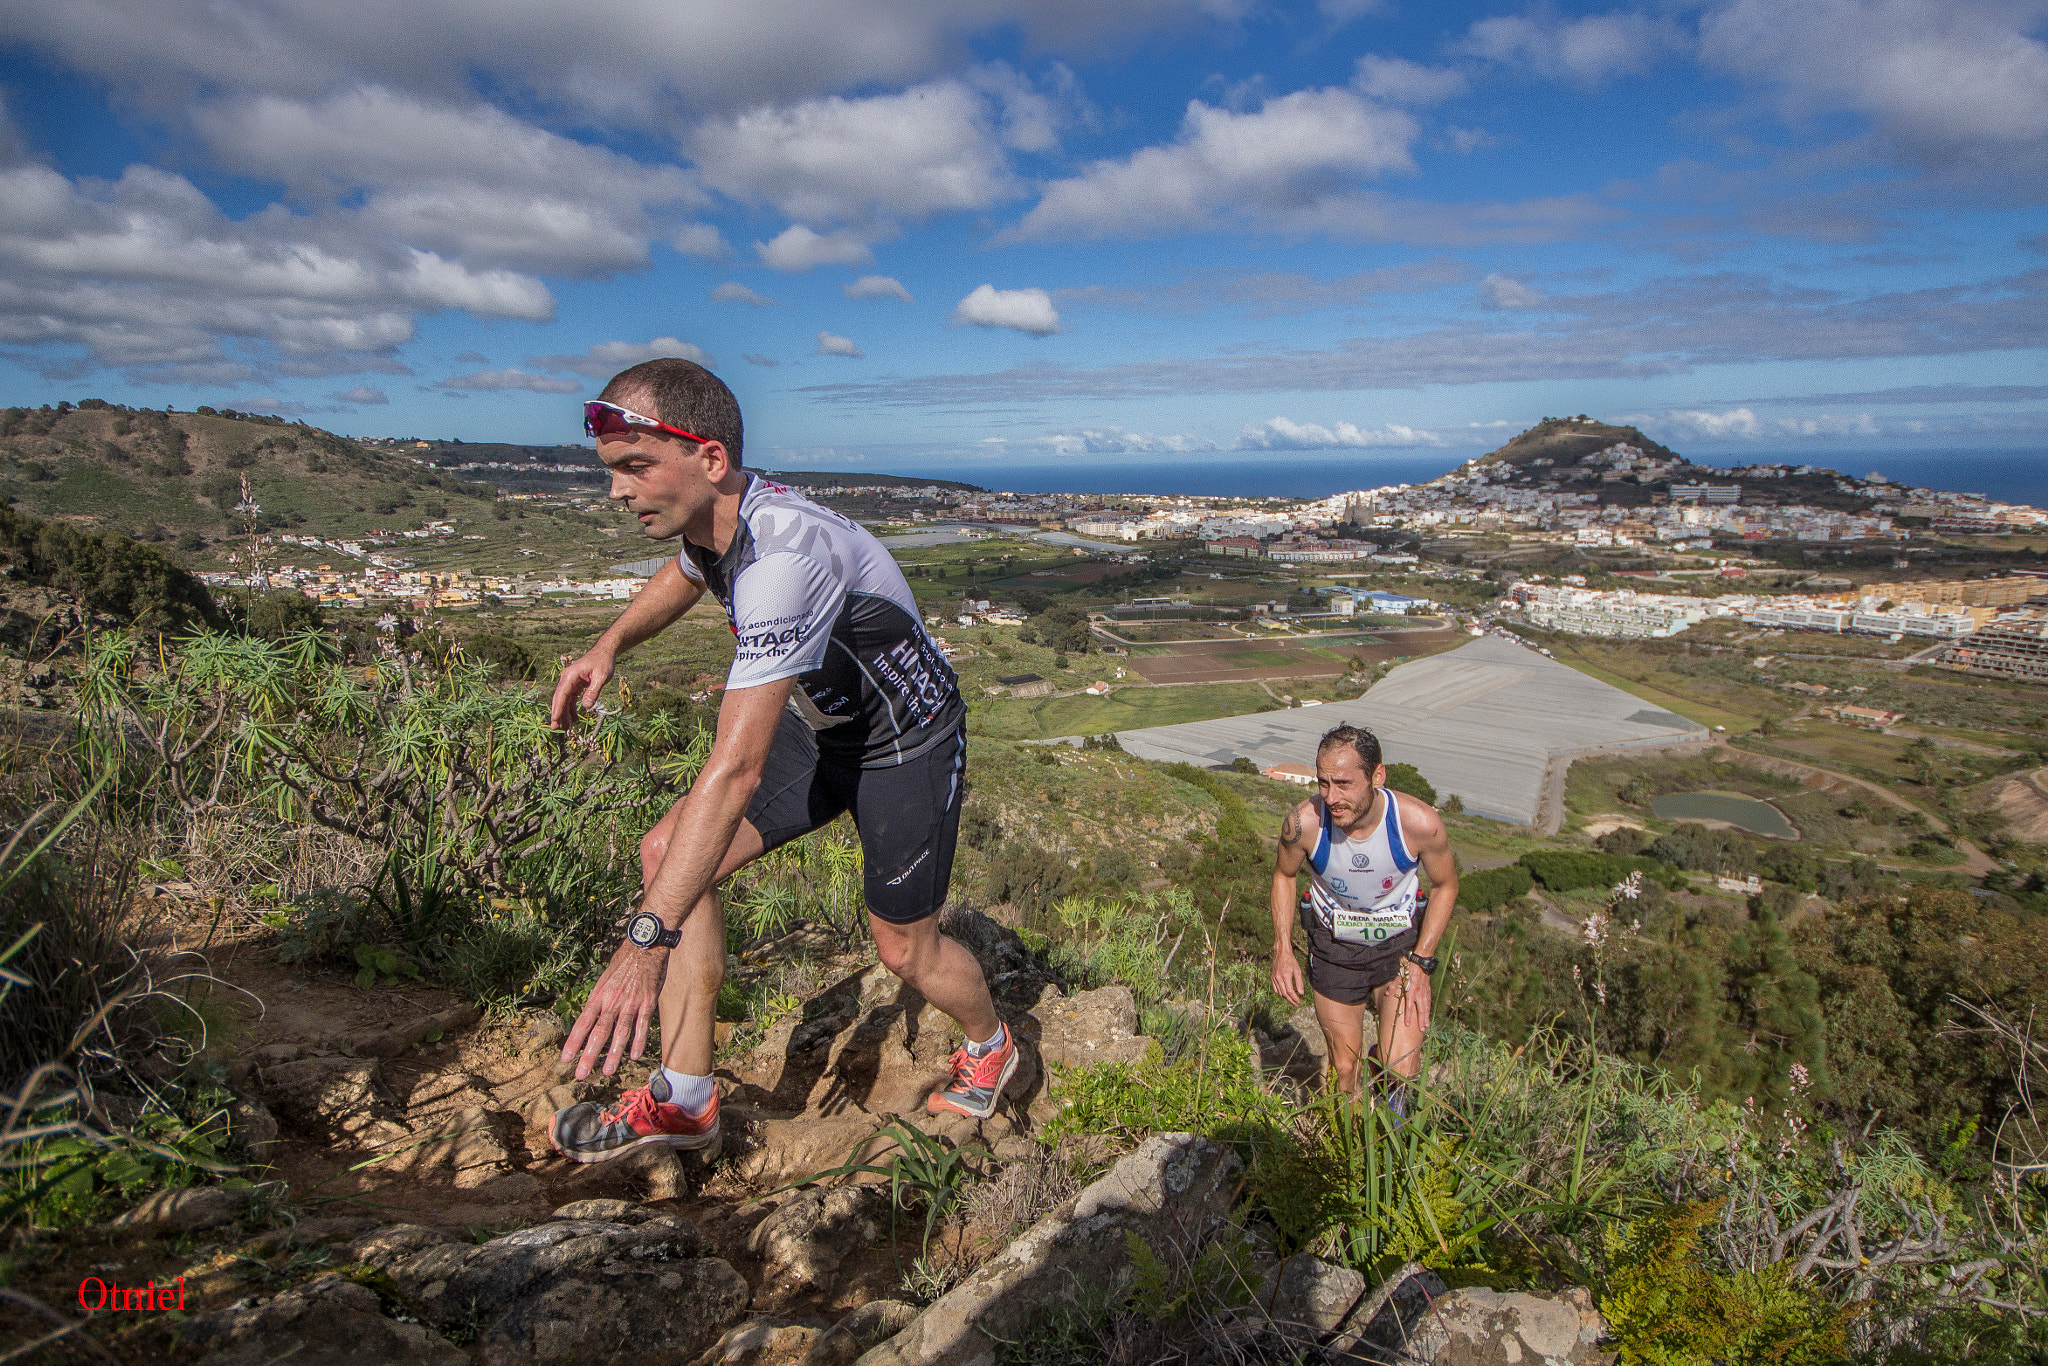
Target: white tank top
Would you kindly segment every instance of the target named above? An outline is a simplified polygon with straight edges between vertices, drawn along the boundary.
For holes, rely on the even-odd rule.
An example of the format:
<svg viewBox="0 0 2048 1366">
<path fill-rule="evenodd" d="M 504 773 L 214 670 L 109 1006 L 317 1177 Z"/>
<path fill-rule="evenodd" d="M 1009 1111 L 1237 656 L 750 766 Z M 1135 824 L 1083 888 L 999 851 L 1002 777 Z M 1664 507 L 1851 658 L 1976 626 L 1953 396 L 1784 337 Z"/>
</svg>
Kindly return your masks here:
<svg viewBox="0 0 2048 1366">
<path fill-rule="evenodd" d="M 1310 860 L 1310 905 L 1321 929 L 1338 944 L 1371 951 L 1413 928 L 1418 904 L 1418 862 L 1407 845 L 1401 825 L 1398 800 L 1392 790 L 1384 790 L 1384 818 L 1356 839 L 1335 828 L 1325 805 L 1319 838 Z"/>
</svg>

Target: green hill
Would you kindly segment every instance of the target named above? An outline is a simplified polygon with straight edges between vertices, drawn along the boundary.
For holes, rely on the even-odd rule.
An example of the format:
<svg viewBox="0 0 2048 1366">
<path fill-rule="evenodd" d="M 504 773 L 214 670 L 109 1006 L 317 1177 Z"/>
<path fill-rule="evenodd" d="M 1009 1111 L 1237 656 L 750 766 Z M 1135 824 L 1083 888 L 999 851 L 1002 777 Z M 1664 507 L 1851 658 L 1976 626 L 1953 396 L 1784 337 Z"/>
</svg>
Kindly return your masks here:
<svg viewBox="0 0 2048 1366">
<path fill-rule="evenodd" d="M 488 519 L 497 496 L 492 485 L 424 467 L 404 452 L 369 449 L 343 436 L 274 417 L 202 409 L 193 413 L 132 409 L 90 398 L 76 406 L 0 409 L 0 501 L 27 515 L 57 519 L 93 533 L 114 532 L 153 543 L 208 541 L 247 532 L 249 519 L 235 512 L 245 479 L 260 513 L 254 518 L 259 531 L 298 531 L 328 537 L 361 535 L 377 527 L 417 525 L 427 519 L 467 515 Z"/>
<path fill-rule="evenodd" d="M 1584 418 L 1546 418 L 1480 459 L 1480 464 L 1504 464 L 1526 470 L 1540 460 L 1548 461 L 1551 467 L 1574 467 L 1585 457 L 1617 443 L 1634 445 L 1648 456 L 1664 460 L 1684 462 L 1686 458 L 1644 435 L 1636 427 L 1609 424 Z"/>
</svg>

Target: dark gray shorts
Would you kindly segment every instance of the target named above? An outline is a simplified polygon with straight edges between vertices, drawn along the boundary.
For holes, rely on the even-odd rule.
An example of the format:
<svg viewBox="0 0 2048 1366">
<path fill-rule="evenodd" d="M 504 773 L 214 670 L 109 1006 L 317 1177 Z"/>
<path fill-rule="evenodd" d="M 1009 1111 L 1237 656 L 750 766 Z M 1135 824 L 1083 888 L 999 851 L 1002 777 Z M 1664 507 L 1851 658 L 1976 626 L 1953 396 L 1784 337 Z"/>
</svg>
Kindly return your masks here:
<svg viewBox="0 0 2048 1366">
<path fill-rule="evenodd" d="M 796 712 L 783 713 L 762 777 L 746 813 L 769 851 L 824 826 L 844 812 L 851 812 L 860 837 L 864 861 L 864 895 L 868 908 L 881 919 L 898 924 L 916 923 L 939 910 L 946 901 L 964 793 L 964 725 L 906 764 L 872 769 L 820 752 L 815 731 Z"/>
</svg>

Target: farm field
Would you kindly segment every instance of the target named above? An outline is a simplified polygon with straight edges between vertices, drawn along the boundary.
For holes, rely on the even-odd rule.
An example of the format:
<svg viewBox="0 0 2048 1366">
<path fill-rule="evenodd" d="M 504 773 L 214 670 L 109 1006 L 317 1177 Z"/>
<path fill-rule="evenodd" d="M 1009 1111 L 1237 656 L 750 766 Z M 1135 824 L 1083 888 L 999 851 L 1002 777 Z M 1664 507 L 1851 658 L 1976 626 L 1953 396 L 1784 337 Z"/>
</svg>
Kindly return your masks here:
<svg viewBox="0 0 2048 1366">
<path fill-rule="evenodd" d="M 1357 661 L 1367 666 L 1431 654 L 1467 639 L 1462 633 L 1447 628 L 1439 631 L 1409 633 L 1389 638 L 1346 636 L 1341 639 L 1281 637 L 1256 641 L 1207 641 L 1142 647 L 1132 653 L 1131 666 L 1150 683 L 1195 683 L 1282 677 L 1327 677 L 1343 675 Z"/>
<path fill-rule="evenodd" d="M 1089 735 L 1255 712 L 1282 704 L 1255 683 L 1228 683 L 1217 685 L 1119 688 L 1102 697 L 1076 696 L 998 701 L 977 717 L 977 734 L 1009 739 L 1040 739 L 1071 735 Z"/>
</svg>

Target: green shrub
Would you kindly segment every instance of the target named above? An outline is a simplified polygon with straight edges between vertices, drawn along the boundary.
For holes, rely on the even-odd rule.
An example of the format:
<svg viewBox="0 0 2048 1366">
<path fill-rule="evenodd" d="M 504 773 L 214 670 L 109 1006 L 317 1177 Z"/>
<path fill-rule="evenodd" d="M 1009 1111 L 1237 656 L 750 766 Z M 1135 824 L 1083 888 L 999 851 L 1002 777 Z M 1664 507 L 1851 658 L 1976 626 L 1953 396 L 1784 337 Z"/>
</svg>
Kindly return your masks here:
<svg viewBox="0 0 2048 1366">
<path fill-rule="evenodd" d="M 1655 858 L 1642 856 L 1623 857 L 1566 850 L 1544 850 L 1524 854 L 1519 862 L 1549 891 L 1562 892 L 1598 887 L 1611 887 L 1638 871 L 1675 889 L 1686 885 L 1686 880 L 1678 870 L 1670 868 Z"/>
<path fill-rule="evenodd" d="M 1412 765 L 1403 763 L 1388 763 L 1387 768 L 1386 787 L 1416 797 L 1428 804 L 1435 805 L 1437 798 L 1436 788 Z"/>
<path fill-rule="evenodd" d="M 1502 867 L 1461 874 L 1458 881 L 1458 905 L 1466 910 L 1481 913 L 1492 912 L 1526 895 L 1533 889 L 1534 879 L 1529 869 L 1521 864 L 1513 864 Z"/>
<path fill-rule="evenodd" d="M 1831 1305 L 1812 1287 L 1793 1280 L 1785 1263 L 1725 1275 L 1711 1268 L 1700 1245 L 1700 1229 L 1722 1212 L 1721 1200 L 1672 1208 L 1608 1228 L 1605 1239 L 1611 1267 L 1600 1310 L 1621 1344 L 1621 1361 L 1629 1366 L 1689 1366 L 1715 1360 L 1731 1366 L 1831 1366 L 1844 1361 L 1845 1306 Z"/>
</svg>

